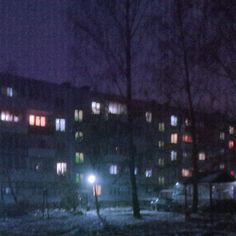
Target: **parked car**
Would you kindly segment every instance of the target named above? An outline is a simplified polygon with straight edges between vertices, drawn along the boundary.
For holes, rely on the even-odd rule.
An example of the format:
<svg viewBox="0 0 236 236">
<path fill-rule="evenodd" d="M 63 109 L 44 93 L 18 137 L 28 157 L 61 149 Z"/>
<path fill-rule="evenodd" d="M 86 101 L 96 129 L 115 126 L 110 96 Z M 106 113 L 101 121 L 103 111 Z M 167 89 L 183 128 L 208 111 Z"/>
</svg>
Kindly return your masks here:
<svg viewBox="0 0 236 236">
<path fill-rule="evenodd" d="M 151 208 L 153 210 L 163 211 L 167 211 L 171 210 L 173 205 L 173 201 L 172 199 L 164 198 L 157 198 L 155 199 L 150 202 Z"/>
</svg>

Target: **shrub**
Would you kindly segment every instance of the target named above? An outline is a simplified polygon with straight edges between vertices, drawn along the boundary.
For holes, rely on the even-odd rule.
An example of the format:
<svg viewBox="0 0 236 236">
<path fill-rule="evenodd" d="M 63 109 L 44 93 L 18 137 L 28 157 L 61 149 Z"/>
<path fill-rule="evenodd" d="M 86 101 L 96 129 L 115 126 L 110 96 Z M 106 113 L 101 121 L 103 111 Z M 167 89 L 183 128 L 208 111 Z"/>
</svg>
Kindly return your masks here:
<svg viewBox="0 0 236 236">
<path fill-rule="evenodd" d="M 236 213 L 236 201 L 232 199 L 226 199 L 222 200 L 217 200 L 213 201 L 213 205 L 211 210 L 210 205 L 207 206 L 202 209 L 202 212 L 212 212 L 210 211 L 217 213 Z"/>
<path fill-rule="evenodd" d="M 0 215 L 6 217 L 16 217 L 25 215 L 31 211 L 32 209 L 32 208 L 28 201 L 21 201 L 15 204 L 1 204 L 0 209 Z"/>
</svg>

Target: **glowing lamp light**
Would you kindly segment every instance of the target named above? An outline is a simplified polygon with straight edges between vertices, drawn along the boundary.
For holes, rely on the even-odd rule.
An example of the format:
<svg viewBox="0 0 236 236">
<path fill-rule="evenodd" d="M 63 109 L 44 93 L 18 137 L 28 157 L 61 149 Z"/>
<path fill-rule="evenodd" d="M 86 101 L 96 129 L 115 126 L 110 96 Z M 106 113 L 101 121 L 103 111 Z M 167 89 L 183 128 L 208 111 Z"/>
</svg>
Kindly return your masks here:
<svg viewBox="0 0 236 236">
<path fill-rule="evenodd" d="M 96 180 L 96 179 L 95 175 L 89 175 L 88 177 L 88 181 L 90 184 L 94 184 Z"/>
</svg>

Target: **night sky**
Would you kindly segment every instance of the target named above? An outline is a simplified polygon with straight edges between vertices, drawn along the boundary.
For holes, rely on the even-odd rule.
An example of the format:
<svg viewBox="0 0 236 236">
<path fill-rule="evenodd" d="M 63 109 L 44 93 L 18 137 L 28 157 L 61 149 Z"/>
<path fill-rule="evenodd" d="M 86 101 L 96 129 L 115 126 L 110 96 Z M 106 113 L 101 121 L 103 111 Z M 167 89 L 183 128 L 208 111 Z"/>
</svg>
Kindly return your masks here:
<svg viewBox="0 0 236 236">
<path fill-rule="evenodd" d="M 76 84 L 80 86 L 87 84 L 91 85 L 93 83 L 103 88 L 109 82 L 105 81 L 102 82 L 93 75 L 87 78 L 83 74 L 76 72 L 73 55 L 74 39 L 72 24 L 69 20 L 68 13 L 73 0 L 0 0 L 0 23 L 1 27 L 0 34 L 0 72 L 7 72 L 35 79 L 44 80 L 60 83 L 65 81 L 72 82 L 76 81 Z M 220 91 L 215 93 L 218 99 L 216 106 L 218 111 L 226 107 L 226 101 L 231 105 L 227 105 L 234 108 L 235 100 L 235 90 L 228 81 L 227 83 L 218 80 L 216 84 L 213 80 L 214 87 L 220 87 Z M 147 73 L 141 74 L 140 70 L 133 77 L 137 79 L 136 84 L 142 88 L 148 85 L 148 96 L 156 98 L 157 93 L 159 103 L 162 98 L 157 91 L 155 86 L 147 84 L 149 77 Z M 83 54 L 82 59 L 78 61 L 80 66 L 89 68 L 89 72 L 94 71 L 96 72 L 95 68 L 101 69 L 101 61 L 97 61 L 97 66 L 92 59 L 87 54 Z M 137 91 L 137 97 L 144 97 L 137 86 L 133 86 Z M 154 3 L 166 5 L 166 1 L 157 1 Z M 226 86 L 227 88 L 227 94 L 221 88 Z M 205 105 L 208 97 L 204 96 Z M 114 93 L 114 84 L 111 89 Z M 155 8 L 160 10 L 160 7 Z"/>
<path fill-rule="evenodd" d="M 70 54 L 71 50 L 71 36 L 67 21 L 66 12 L 69 1 L 67 0 L 11 0 L 0 0 L 0 22 L 1 26 L 0 37 L 0 71 L 6 71 L 13 72 L 17 74 L 32 78 L 46 80 L 55 82 L 70 81 L 71 79 L 71 58 Z"/>
</svg>

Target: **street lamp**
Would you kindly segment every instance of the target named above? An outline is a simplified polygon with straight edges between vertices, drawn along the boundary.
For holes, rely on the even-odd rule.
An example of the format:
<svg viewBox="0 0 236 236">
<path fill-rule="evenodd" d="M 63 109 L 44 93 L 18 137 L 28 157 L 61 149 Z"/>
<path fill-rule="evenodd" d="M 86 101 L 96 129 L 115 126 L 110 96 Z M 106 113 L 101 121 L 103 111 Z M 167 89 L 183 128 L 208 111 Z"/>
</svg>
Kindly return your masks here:
<svg viewBox="0 0 236 236">
<path fill-rule="evenodd" d="M 94 184 L 96 180 L 96 179 L 95 175 L 89 175 L 88 177 L 88 181 L 90 184 Z"/>
</svg>

